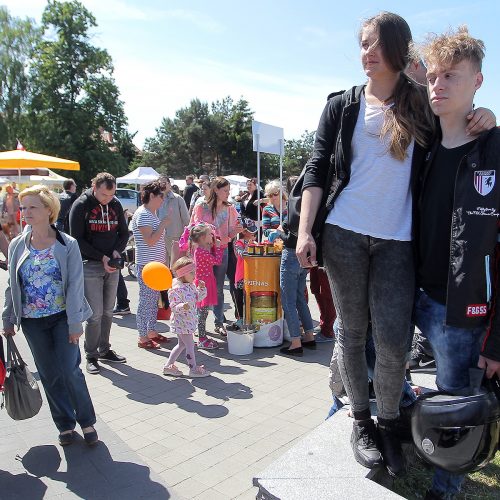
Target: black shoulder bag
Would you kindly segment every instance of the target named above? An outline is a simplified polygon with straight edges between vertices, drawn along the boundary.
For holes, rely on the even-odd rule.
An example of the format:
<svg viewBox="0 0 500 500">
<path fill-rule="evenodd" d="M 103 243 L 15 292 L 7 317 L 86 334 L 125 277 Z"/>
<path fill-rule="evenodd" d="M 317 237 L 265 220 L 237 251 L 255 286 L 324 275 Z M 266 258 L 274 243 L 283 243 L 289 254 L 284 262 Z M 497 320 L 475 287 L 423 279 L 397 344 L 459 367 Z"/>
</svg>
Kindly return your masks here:
<svg viewBox="0 0 500 500">
<path fill-rule="evenodd" d="M 338 146 L 342 112 L 347 103 L 348 96 L 350 95 L 351 91 L 342 92 L 342 97 L 338 104 L 337 116 L 339 116 L 336 125 L 334 146 L 330 156 L 330 161 L 326 184 L 324 189 L 321 203 L 318 209 L 312 229 L 312 235 L 316 243 L 317 249 L 317 259 L 321 266 L 322 260 L 321 252 L 322 248 L 321 239 L 324 225 L 328 214 L 333 205 L 333 202 L 341 182 L 336 176 L 335 154 Z M 293 236 L 298 237 L 303 186 L 307 167 L 307 163 L 289 194 L 288 201 L 288 214 L 287 229 Z"/>
</svg>

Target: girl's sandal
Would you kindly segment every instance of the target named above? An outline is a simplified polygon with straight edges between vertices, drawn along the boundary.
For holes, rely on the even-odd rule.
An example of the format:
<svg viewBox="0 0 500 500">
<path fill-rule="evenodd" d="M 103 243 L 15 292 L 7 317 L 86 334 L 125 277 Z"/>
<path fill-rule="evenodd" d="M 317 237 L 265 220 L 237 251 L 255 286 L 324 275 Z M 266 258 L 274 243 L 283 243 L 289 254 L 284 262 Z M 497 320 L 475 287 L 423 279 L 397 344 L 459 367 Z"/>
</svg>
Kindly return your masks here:
<svg viewBox="0 0 500 500">
<path fill-rule="evenodd" d="M 166 343 L 170 341 L 170 339 L 160 334 L 155 335 L 157 336 L 152 337 L 148 337 L 148 339 L 154 342 L 159 343 Z"/>
<path fill-rule="evenodd" d="M 219 336 L 225 337 L 227 336 L 227 332 L 225 326 L 223 325 L 216 325 L 214 330 L 216 334 L 221 335 Z"/>
<path fill-rule="evenodd" d="M 138 346 L 139 348 L 150 349 L 157 349 L 161 348 L 160 344 L 159 344 L 153 340 L 149 339 L 145 342 L 138 341 Z"/>
</svg>

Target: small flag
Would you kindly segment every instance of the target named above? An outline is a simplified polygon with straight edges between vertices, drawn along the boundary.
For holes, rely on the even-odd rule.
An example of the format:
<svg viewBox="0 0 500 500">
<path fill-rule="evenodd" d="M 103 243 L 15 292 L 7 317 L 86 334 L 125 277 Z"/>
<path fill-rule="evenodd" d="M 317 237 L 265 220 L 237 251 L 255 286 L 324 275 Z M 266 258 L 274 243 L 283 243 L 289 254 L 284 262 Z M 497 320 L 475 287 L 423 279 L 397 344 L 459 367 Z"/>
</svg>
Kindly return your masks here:
<svg viewBox="0 0 500 500">
<path fill-rule="evenodd" d="M 18 139 L 17 141 L 17 146 L 16 148 L 17 150 L 26 151 L 25 147 L 22 144 Z"/>
</svg>

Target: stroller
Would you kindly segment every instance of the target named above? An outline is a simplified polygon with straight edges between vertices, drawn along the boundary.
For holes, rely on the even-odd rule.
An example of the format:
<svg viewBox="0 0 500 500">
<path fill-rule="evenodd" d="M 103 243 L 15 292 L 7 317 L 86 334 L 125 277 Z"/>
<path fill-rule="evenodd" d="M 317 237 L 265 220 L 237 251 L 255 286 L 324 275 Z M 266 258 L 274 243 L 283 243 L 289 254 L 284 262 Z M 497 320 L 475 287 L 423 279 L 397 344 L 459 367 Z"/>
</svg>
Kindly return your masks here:
<svg viewBox="0 0 500 500">
<path fill-rule="evenodd" d="M 133 234 L 130 232 L 128 241 L 125 249 L 123 255 L 126 267 L 127 267 L 129 275 L 133 277 L 133 278 L 137 278 L 137 266 L 135 260 L 135 240 Z"/>
</svg>

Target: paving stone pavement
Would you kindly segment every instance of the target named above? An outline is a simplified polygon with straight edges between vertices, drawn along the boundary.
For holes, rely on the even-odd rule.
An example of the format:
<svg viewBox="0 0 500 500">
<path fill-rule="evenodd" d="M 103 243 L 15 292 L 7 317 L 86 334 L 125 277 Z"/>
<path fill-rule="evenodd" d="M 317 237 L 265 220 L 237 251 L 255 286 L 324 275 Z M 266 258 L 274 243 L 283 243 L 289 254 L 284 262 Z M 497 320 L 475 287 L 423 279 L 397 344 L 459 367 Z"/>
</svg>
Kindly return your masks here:
<svg viewBox="0 0 500 500">
<path fill-rule="evenodd" d="M 13 422 L 4 411 L 0 411 L 0 499 L 77 498 L 96 499 L 127 498 L 242 499 L 255 498 L 257 491 L 251 479 L 323 421 L 330 407 L 331 395 L 327 381 L 332 344 L 319 344 L 316 351 L 305 350 L 303 358 L 289 358 L 280 354 L 278 349 L 255 349 L 252 355 L 240 357 L 229 354 L 224 339 L 219 339 L 222 347 L 215 351 L 197 351 L 198 361 L 212 371 L 212 376 L 204 379 L 171 379 L 162 375 L 162 367 L 176 341 L 174 337 L 162 350 L 148 351 L 137 347 L 135 314 L 115 318 L 111 334 L 112 349 L 127 357 L 127 364 L 102 364 L 101 374 L 86 377 L 98 418 L 97 428 L 102 442 L 94 449 L 87 449 L 81 441 L 64 449 L 57 445 L 57 431 L 50 418 L 46 403 L 39 415 L 27 421 Z M 136 280 L 126 277 L 132 312 L 137 311 L 138 287 Z M 17 334 L 17 344 L 34 372 L 34 364 L 22 334 Z M 313 319 L 320 317 L 313 297 L 310 303 Z M 168 332 L 168 322 L 159 322 L 160 332 L 172 337 Z M 0 273 L 0 288 L 5 289 L 6 273 Z M 210 314 L 207 329 L 213 332 L 213 318 Z M 235 318 L 230 307 L 226 313 L 229 319 Z M 177 363 L 186 374 L 184 359 Z M 230 304 L 230 295 L 226 290 L 226 304 Z"/>
</svg>

